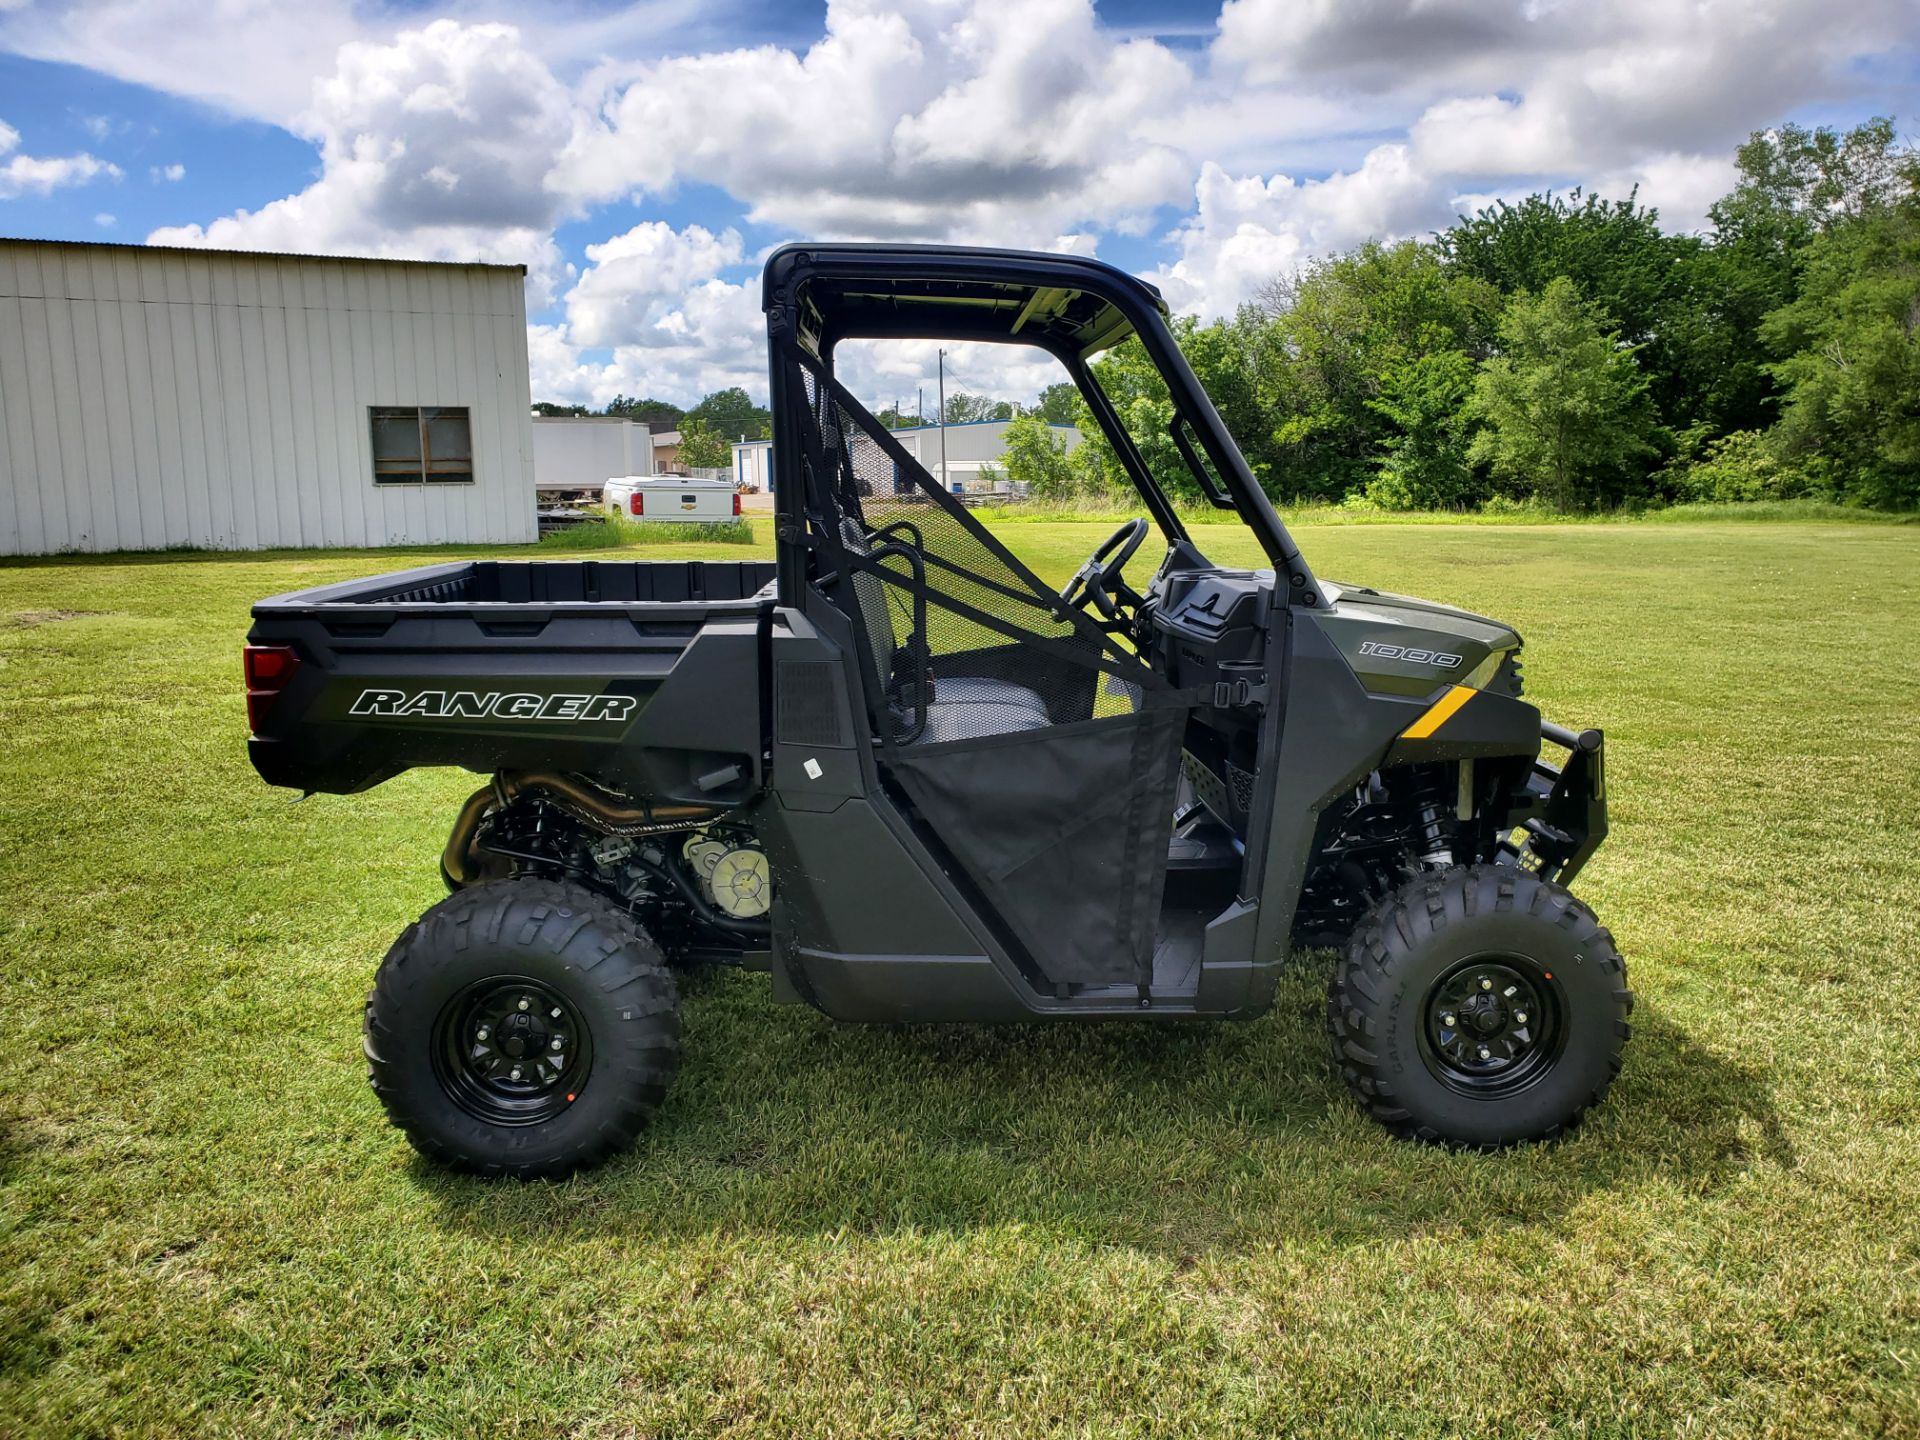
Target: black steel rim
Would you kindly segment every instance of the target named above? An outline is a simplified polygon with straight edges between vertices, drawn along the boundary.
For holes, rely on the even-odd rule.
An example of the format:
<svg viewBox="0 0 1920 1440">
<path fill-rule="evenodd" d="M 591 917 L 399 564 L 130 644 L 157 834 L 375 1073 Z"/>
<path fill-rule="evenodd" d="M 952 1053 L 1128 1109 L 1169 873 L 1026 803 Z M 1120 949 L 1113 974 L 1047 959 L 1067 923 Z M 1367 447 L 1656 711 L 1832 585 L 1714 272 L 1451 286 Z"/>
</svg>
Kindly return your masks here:
<svg viewBox="0 0 1920 1440">
<path fill-rule="evenodd" d="M 531 1125 L 550 1119 L 573 1104 L 591 1072 L 592 1036 L 581 1014 L 554 987 L 527 977 L 505 976 L 475 982 L 445 1004 L 436 1020 L 433 1055 L 437 1078 L 456 1105 L 472 1117 L 497 1125 Z"/>
<path fill-rule="evenodd" d="M 1482 1098 L 1512 1094 L 1536 1082 L 1558 1060 L 1566 1034 L 1564 994 L 1551 972 L 1524 956 L 1490 953 L 1455 964 L 1430 987 L 1424 1008 L 1421 1041 L 1422 1058 L 1434 1075 L 1455 1090 Z"/>
</svg>

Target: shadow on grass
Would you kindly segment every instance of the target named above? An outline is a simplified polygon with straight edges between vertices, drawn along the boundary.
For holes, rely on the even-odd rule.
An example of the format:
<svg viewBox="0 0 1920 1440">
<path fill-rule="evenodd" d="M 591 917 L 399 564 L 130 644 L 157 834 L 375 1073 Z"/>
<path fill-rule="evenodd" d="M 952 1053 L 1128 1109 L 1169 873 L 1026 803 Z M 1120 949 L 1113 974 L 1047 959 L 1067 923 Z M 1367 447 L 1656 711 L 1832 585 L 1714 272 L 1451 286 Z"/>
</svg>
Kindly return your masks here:
<svg viewBox="0 0 1920 1440">
<path fill-rule="evenodd" d="M 1682 1030 L 1642 1005 L 1624 1073 L 1606 1104 L 1568 1141 L 1493 1155 L 1460 1154 L 1393 1141 L 1354 1106 L 1324 1058 L 1319 974 L 1289 982 L 1273 1015 L 1253 1023 L 881 1028 L 836 1026 L 811 1012 L 773 1007 L 740 976 L 693 985 L 682 1074 L 654 1126 L 629 1155 L 562 1184 L 486 1184 L 417 1162 L 413 1173 L 449 1227 L 502 1235 L 564 1231 L 632 1242 L 701 1234 L 953 1233 L 1019 1225 L 1186 1258 L 1265 1244 L 1357 1244 L 1420 1233 L 1467 1234 L 1552 1223 L 1593 1195 L 1652 1185 L 1706 1195 L 1757 1163 L 1792 1168 L 1797 1160 L 1771 1103 L 1766 1077 L 1695 1045 Z"/>
<path fill-rule="evenodd" d="M 35 1147 L 25 1137 L 18 1123 L 0 1114 L 0 1185 L 14 1179 L 25 1163 L 31 1150 Z"/>
</svg>

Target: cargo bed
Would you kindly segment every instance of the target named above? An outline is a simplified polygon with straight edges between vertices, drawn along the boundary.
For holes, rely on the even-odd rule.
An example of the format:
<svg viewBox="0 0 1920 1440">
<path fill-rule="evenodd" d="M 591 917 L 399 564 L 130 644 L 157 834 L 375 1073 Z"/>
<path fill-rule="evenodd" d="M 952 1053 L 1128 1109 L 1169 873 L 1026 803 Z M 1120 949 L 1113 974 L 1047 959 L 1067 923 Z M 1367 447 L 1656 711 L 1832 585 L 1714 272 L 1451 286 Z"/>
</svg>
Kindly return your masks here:
<svg viewBox="0 0 1920 1440">
<path fill-rule="evenodd" d="M 774 604 L 773 561 L 486 560 L 432 566 L 279 595 L 255 604 L 248 642 L 254 731 L 249 754 L 268 782 L 313 791 L 352 792 L 419 766 L 461 766 L 475 771 L 559 769 L 594 774 L 637 795 L 709 803 L 732 800 L 758 787 L 763 746 L 760 722 L 766 636 Z M 698 663 L 680 663 L 696 647 Z"/>
<path fill-rule="evenodd" d="M 256 603 L 254 617 L 291 610 L 304 613 L 316 607 L 355 606 L 582 604 L 704 604 L 751 600 L 774 583 L 774 561 L 510 561 L 462 562 L 432 566 L 283 594 Z"/>
</svg>

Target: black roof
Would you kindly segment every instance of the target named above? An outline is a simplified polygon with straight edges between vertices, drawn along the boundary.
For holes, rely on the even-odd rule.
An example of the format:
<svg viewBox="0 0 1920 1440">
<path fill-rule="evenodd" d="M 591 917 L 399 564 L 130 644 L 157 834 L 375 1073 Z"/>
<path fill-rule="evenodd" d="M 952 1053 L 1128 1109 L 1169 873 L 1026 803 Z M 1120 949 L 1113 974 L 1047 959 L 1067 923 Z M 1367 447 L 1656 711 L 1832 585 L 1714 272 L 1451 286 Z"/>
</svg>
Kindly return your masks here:
<svg viewBox="0 0 1920 1440">
<path fill-rule="evenodd" d="M 858 243 L 801 244 L 783 246 L 769 258 L 763 277 L 763 308 L 798 301 L 800 328 L 829 345 L 844 337 L 945 338 L 1037 344 L 1049 349 L 1085 355 L 1110 347 L 1136 328 L 1129 313 L 1168 312 L 1157 288 L 1107 263 L 1082 256 L 985 248 Z"/>
</svg>

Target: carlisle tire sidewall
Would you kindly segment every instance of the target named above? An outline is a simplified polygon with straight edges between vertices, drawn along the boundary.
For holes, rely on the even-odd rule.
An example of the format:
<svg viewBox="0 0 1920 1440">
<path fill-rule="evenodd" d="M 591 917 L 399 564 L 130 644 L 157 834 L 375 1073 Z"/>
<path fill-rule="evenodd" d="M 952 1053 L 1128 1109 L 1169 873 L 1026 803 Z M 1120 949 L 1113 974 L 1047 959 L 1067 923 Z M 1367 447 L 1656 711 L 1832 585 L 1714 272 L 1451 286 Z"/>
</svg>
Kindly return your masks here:
<svg viewBox="0 0 1920 1440">
<path fill-rule="evenodd" d="M 395 997 L 400 1002 L 388 1023 L 407 1040 L 391 1066 L 396 1084 L 410 1098 L 417 1097 L 432 1106 L 432 1127 L 448 1132 L 450 1142 L 472 1150 L 524 1157 L 570 1149 L 597 1131 L 596 1112 L 615 1096 L 608 1072 L 614 1062 L 602 1037 L 610 1038 L 612 1023 L 603 997 L 597 996 L 574 967 L 554 957 L 517 948 L 510 953 L 490 952 L 491 947 L 476 947 L 462 955 L 462 965 L 425 968 L 408 977 Z M 448 1089 L 434 1065 L 436 1026 L 445 1007 L 455 1002 L 477 981 L 518 977 L 542 982 L 561 994 L 588 1029 L 594 1041 L 594 1062 L 571 1105 L 545 1121 L 516 1125 L 490 1123 L 464 1110 Z M 426 1119 L 417 1103 L 410 1107 L 418 1119 Z"/>
<path fill-rule="evenodd" d="M 589 903 L 577 906 L 540 895 L 544 916 L 514 904 L 506 925 L 521 941 L 485 938 L 477 924 L 454 924 L 432 912 L 395 947 L 369 1004 L 368 1029 L 381 1054 L 375 1065 L 390 1115 L 408 1133 L 464 1168 L 530 1173 L 566 1166 L 572 1156 L 597 1155 L 609 1130 L 634 1129 L 633 1069 L 637 1058 L 653 1047 L 677 1048 L 678 1022 L 671 1001 L 671 980 L 661 973 L 668 1000 L 665 1010 L 647 1006 L 629 985 L 611 996 L 593 976 L 632 975 L 632 967 L 613 964 L 621 950 L 651 966 L 658 962 L 649 943 Z M 553 990 L 590 1034 L 591 1066 L 573 1091 L 576 1099 L 551 1117 L 524 1124 L 495 1123 L 467 1111 L 451 1092 L 435 1064 L 440 1016 L 479 982 L 515 978 L 537 981 Z M 465 891 L 435 909 L 456 907 L 476 897 Z"/>
<path fill-rule="evenodd" d="M 1582 1110 L 1610 1081 L 1616 1047 L 1617 977 L 1603 963 L 1601 942 L 1524 913 L 1502 912 L 1464 917 L 1450 913 L 1445 925 L 1435 930 L 1415 911 L 1416 943 L 1410 948 L 1394 933 L 1389 943 L 1395 959 L 1390 990 L 1378 1010 L 1380 1071 L 1398 1101 L 1417 1120 L 1461 1144 L 1503 1145 L 1545 1134 Z M 1441 978 L 1461 964 L 1479 959 L 1499 964 L 1516 955 L 1552 980 L 1540 982 L 1553 991 L 1558 1008 L 1558 1052 L 1522 1089 L 1482 1096 L 1456 1089 L 1434 1072 L 1422 1047 L 1428 997 Z"/>
</svg>

